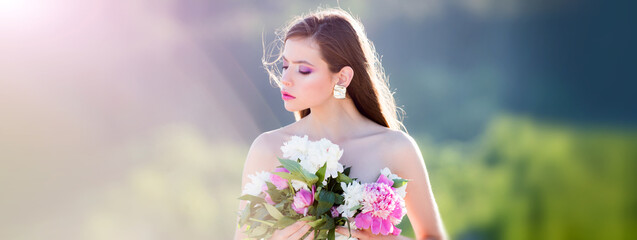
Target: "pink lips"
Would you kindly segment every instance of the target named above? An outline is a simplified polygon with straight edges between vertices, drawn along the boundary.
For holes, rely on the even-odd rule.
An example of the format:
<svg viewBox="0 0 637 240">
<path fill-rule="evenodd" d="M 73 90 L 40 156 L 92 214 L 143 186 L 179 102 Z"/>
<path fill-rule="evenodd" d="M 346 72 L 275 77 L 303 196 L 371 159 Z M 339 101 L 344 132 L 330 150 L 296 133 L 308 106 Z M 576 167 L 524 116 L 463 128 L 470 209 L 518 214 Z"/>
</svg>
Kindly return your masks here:
<svg viewBox="0 0 637 240">
<path fill-rule="evenodd" d="M 283 101 L 284 100 L 290 100 L 295 99 L 295 97 L 284 91 L 281 91 Z"/>
</svg>

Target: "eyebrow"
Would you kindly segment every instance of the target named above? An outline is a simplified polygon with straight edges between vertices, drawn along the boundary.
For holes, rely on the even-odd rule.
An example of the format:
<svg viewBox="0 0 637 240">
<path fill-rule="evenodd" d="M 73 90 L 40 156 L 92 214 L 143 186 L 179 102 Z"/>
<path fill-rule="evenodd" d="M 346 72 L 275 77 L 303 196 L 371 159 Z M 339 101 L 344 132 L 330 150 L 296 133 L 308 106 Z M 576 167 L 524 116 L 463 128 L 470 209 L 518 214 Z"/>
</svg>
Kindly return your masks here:
<svg viewBox="0 0 637 240">
<path fill-rule="evenodd" d="M 307 64 L 311 66 L 315 66 L 307 61 L 303 60 L 298 60 L 300 61 L 290 61 L 293 63 L 297 64 L 302 63 Z M 281 57 L 286 61 L 288 61 L 288 59 L 284 56 Z"/>
</svg>

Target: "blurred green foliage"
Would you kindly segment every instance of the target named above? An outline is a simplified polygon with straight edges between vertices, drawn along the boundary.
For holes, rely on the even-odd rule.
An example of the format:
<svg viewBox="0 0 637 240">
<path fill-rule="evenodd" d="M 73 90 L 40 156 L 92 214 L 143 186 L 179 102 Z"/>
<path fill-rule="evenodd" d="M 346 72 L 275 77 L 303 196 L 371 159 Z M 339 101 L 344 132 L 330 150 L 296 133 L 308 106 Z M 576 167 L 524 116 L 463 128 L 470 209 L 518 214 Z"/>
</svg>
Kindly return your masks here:
<svg viewBox="0 0 637 240">
<path fill-rule="evenodd" d="M 84 228 L 84 239 L 231 239 L 234 233 L 238 212 L 238 197 L 241 192 L 241 176 L 243 164 L 248 148 L 233 141 L 212 141 L 191 125 L 182 124 L 162 127 L 149 137 L 128 143 L 124 148 L 118 151 L 130 156 L 141 156 L 151 158 L 151 162 L 141 163 L 119 181 L 104 191 L 96 192 L 97 203 L 87 210 L 88 214 Z"/>
<path fill-rule="evenodd" d="M 637 193 L 632 185 L 637 179 L 633 173 L 637 163 L 631 160 L 637 159 L 637 134 L 607 129 L 581 128 L 549 123 L 522 117 L 501 115 L 493 120 L 480 138 L 470 143 L 433 144 L 425 138 L 418 139 L 427 165 L 434 193 L 446 227 L 452 239 L 630 239 L 637 236 L 635 208 Z"/>
</svg>

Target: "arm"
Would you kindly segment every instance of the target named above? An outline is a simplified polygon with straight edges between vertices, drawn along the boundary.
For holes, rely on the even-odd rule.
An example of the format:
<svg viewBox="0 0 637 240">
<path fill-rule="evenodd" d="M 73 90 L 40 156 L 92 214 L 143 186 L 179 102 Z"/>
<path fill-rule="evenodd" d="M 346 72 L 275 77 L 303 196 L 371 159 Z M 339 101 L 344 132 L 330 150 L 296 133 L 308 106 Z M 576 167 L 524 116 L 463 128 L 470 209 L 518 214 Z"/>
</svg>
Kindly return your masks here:
<svg viewBox="0 0 637 240">
<path fill-rule="evenodd" d="M 408 135 L 402 132 L 397 132 L 387 142 L 393 143 L 386 152 L 388 155 L 383 158 L 387 160 L 383 164 L 391 169 L 391 171 L 402 178 L 411 180 L 407 186 L 407 193 L 405 200 L 408 215 L 415 233 L 416 239 L 436 240 L 441 239 L 448 239 L 439 214 L 429 182 L 427 173 L 422 155 L 414 139 Z M 376 235 L 372 234 L 370 230 L 352 230 L 352 236 L 361 239 L 390 239 L 394 240 L 401 239 L 410 239 L 404 236 L 391 236 Z M 336 232 L 349 236 L 347 227 L 338 227 Z"/>
<path fill-rule="evenodd" d="M 268 171 L 275 168 L 271 167 L 272 163 L 271 159 L 276 159 L 274 155 L 268 145 L 270 136 L 267 132 L 258 136 L 253 142 L 248 152 L 245 162 L 242 175 L 242 179 L 241 190 L 250 181 L 248 175 L 254 174 L 259 171 Z M 236 227 L 234 239 L 239 240 L 247 238 L 247 237 L 243 232 L 244 229 L 240 229 L 238 223 Z M 243 200 L 240 200 L 239 205 L 239 211 L 243 210 L 247 204 L 247 202 Z M 237 223 L 239 218 L 237 217 Z"/>
<path fill-rule="evenodd" d="M 392 150 L 390 151 L 391 155 L 389 159 L 393 159 L 388 164 L 393 172 L 403 178 L 410 180 L 407 186 L 407 192 L 405 200 L 408 215 L 415 233 L 416 239 L 448 239 L 430 186 L 428 175 L 422 155 L 417 144 L 413 138 L 405 133 L 401 132 L 398 135 Z"/>
<path fill-rule="evenodd" d="M 273 153 L 273 149 L 276 149 L 274 143 L 278 143 L 277 138 L 269 131 L 258 136 L 253 142 L 248 153 L 244 166 L 242 177 L 242 189 L 250 180 L 248 176 L 260 171 L 271 171 L 280 164 L 276 159 L 275 153 Z M 297 222 L 285 228 L 275 231 L 270 239 L 299 239 L 307 233 L 311 226 L 305 222 Z M 246 229 L 241 229 L 237 224 L 236 227 L 234 239 L 239 240 L 249 238 L 242 232 Z M 247 202 L 240 199 L 239 208 L 240 211 L 247 206 Z M 314 238 L 314 234 L 312 231 L 305 239 L 305 240 Z M 239 218 L 237 217 L 237 223 L 238 223 Z"/>
</svg>

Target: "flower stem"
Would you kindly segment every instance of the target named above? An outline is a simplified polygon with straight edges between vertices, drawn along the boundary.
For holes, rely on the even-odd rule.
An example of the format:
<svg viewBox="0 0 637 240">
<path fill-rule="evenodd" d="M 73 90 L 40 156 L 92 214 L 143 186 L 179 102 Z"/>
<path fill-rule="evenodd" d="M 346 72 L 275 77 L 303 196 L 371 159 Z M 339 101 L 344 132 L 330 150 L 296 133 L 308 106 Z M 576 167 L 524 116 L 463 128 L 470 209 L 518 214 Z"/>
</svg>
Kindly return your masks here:
<svg viewBox="0 0 637 240">
<path fill-rule="evenodd" d="M 253 218 L 249 218 L 249 220 L 260 222 L 260 223 L 265 224 L 271 227 L 275 225 L 274 224 L 269 222 L 258 219 Z"/>
</svg>

